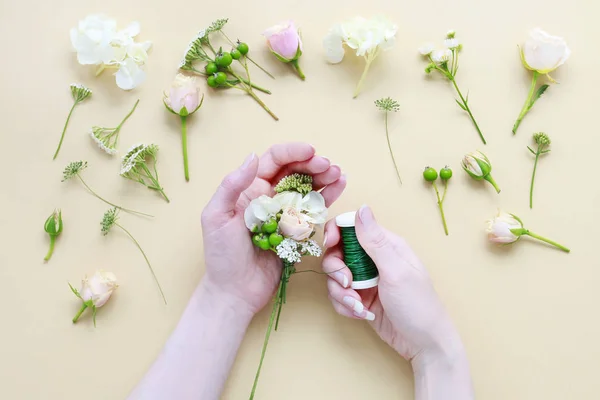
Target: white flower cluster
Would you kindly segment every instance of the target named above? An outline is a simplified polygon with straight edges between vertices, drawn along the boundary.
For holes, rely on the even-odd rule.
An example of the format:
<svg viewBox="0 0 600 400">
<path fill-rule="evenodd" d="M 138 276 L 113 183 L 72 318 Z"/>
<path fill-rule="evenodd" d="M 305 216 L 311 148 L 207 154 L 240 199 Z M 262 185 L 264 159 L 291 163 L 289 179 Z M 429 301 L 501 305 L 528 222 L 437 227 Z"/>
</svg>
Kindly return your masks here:
<svg viewBox="0 0 600 400">
<path fill-rule="evenodd" d="M 425 56 L 429 56 L 434 63 L 438 64 L 447 63 L 452 59 L 454 51 L 460 51 L 462 47 L 458 39 L 455 38 L 455 34 L 456 34 L 454 30 L 449 30 L 446 35 L 444 42 L 444 49 L 435 49 L 434 45 L 430 43 L 427 43 L 421 46 L 418 50 L 421 55 Z"/>
<path fill-rule="evenodd" d="M 107 68 L 117 69 L 115 75 L 117 84 L 121 89 L 128 90 L 135 88 L 145 80 L 146 74 L 141 68 L 148 59 L 148 51 L 153 43 L 149 41 L 137 43 L 133 39 L 140 33 L 140 26 L 139 22 L 133 22 L 122 30 L 117 30 L 116 20 L 100 15 L 91 15 L 78 22 L 77 26 L 71 29 L 70 34 L 72 44 L 77 54 L 78 62 L 83 65 L 98 65 L 97 75 Z"/>
<path fill-rule="evenodd" d="M 108 138 L 102 136 L 106 134 L 106 130 L 107 129 L 95 126 L 89 131 L 91 137 L 98 146 L 101 149 L 109 155 L 113 155 L 117 153 L 116 148 L 109 142 Z"/>
<path fill-rule="evenodd" d="M 143 152 L 144 152 L 149 145 L 141 144 L 142 143 L 132 146 L 123 158 L 122 164 L 120 172 L 121 175 L 126 175 L 131 169 L 135 167 L 138 161 L 138 156 Z"/>
<path fill-rule="evenodd" d="M 287 262 L 292 264 L 301 263 L 301 254 L 299 250 L 299 242 L 292 239 L 286 238 L 278 245 L 276 249 L 278 257 Z"/>
<path fill-rule="evenodd" d="M 301 250 L 302 254 L 308 254 L 315 257 L 320 257 L 322 253 L 322 250 L 317 243 L 313 240 L 308 240 L 306 241 L 300 242 Z"/>
</svg>

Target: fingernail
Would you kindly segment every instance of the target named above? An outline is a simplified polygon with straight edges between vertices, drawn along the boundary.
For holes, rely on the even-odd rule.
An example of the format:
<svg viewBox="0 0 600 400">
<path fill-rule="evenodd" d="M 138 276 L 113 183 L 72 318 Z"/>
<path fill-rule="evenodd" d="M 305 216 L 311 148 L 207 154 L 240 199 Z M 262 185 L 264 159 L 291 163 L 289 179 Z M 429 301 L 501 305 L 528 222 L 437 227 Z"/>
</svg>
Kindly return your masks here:
<svg viewBox="0 0 600 400">
<path fill-rule="evenodd" d="M 331 162 L 329 158 L 322 156 L 321 157 L 325 160 L 331 165 Z"/>
<path fill-rule="evenodd" d="M 336 281 L 341 284 L 344 288 L 347 288 L 349 284 L 349 281 L 346 275 L 346 274 L 343 273 L 339 271 L 334 274 Z"/>
<path fill-rule="evenodd" d="M 253 152 L 248 156 L 247 157 L 244 162 L 241 166 L 242 170 L 243 169 L 247 168 L 254 159 L 256 156 L 257 155 Z"/>
<path fill-rule="evenodd" d="M 374 321 L 375 319 L 375 314 L 369 311 L 366 312 L 366 317 L 364 319 L 368 321 Z"/>
<path fill-rule="evenodd" d="M 327 240 L 327 233 L 324 234 L 323 243 L 323 248 L 325 248 L 326 250 L 327 246 L 326 248 Z"/>
<path fill-rule="evenodd" d="M 354 298 L 349 296 L 345 296 L 343 299 L 343 303 L 347 306 L 353 309 L 353 311 L 357 314 L 361 314 L 364 310 L 364 305 L 359 301 Z"/>
<path fill-rule="evenodd" d="M 362 205 L 358 212 L 358 216 L 363 225 L 367 226 L 375 222 L 375 219 L 373 214 L 371 210 L 367 205 Z"/>
</svg>

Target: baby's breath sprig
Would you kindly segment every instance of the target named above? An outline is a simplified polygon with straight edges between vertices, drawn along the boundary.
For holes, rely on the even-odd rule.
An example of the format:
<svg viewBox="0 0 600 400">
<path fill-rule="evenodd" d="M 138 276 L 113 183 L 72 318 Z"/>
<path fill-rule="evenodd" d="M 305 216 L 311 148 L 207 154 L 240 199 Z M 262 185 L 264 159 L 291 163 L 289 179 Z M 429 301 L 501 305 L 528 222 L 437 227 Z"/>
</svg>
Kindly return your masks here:
<svg viewBox="0 0 600 400">
<path fill-rule="evenodd" d="M 159 182 L 158 172 L 156 166 L 157 160 L 158 146 L 154 144 L 144 145 L 146 144 L 139 144 L 132 147 L 123 158 L 120 173 L 123 177 L 142 184 L 148 188 L 159 192 L 165 199 L 168 203 L 170 201 Z"/>
<path fill-rule="evenodd" d="M 87 168 L 87 161 L 76 161 L 68 164 L 65 168 L 63 172 L 63 177 L 62 182 L 69 180 L 76 177 L 85 187 L 90 193 L 100 200 L 109 205 L 116 208 L 128 213 L 151 217 L 153 216 L 148 214 L 128 209 L 117 205 L 105 199 L 96 193 L 84 180 L 81 175 L 81 172 Z"/>
<path fill-rule="evenodd" d="M 117 153 L 116 147 L 118 142 L 120 131 L 123 125 L 129 118 L 135 110 L 140 100 L 138 99 L 131 110 L 120 123 L 117 127 L 113 128 L 109 128 L 103 127 L 93 126 L 90 131 L 90 135 L 97 145 L 101 149 L 111 156 Z"/>
<path fill-rule="evenodd" d="M 548 135 L 542 132 L 538 132 L 533 134 L 533 138 L 538 148 L 534 151 L 531 147 L 527 146 L 528 150 L 535 156 L 534 167 L 531 181 L 530 192 L 530 208 L 534 207 L 533 206 L 533 194 L 534 184 L 539 157 L 544 154 L 548 153 L 551 151 L 548 147 L 551 145 L 551 141 Z"/>
<path fill-rule="evenodd" d="M 74 110 L 76 105 L 77 105 L 91 95 L 92 91 L 88 88 L 81 84 L 73 83 L 70 87 L 71 92 L 74 102 L 71 108 L 64 126 L 58 146 L 52 159 L 56 159 L 61 148 L 69 121 Z"/>
<path fill-rule="evenodd" d="M 313 180 L 312 176 L 303 174 L 294 173 L 294 174 L 287 176 L 280 180 L 278 184 L 275 186 L 274 191 L 277 193 L 281 193 L 287 191 L 294 191 L 299 193 L 303 195 L 310 193 L 313 189 Z"/>
<path fill-rule="evenodd" d="M 463 47 L 459 40 L 455 38 L 456 33 L 453 29 L 447 32 L 444 42 L 445 49 L 441 50 L 436 50 L 432 44 L 426 44 L 419 48 L 419 52 L 430 61 L 425 70 L 428 75 L 433 71 L 437 71 L 451 82 L 460 98 L 455 100 L 459 107 L 466 112 L 467 112 L 479 135 L 485 145 L 486 141 L 474 117 L 468 104 L 468 92 L 466 97 L 463 96 L 458 86 L 455 78 L 459 67 L 459 54 Z"/>
<path fill-rule="evenodd" d="M 234 43 L 223 30 L 224 25 L 228 22 L 228 19 L 220 19 L 215 21 L 206 29 L 201 30 L 189 44 L 179 65 L 180 69 L 198 74 L 206 77 L 208 86 L 213 88 L 228 89 L 232 88 L 244 91 L 256 101 L 266 111 L 276 120 L 279 119 L 260 98 L 255 94 L 254 89 L 261 91 L 267 94 L 272 93 L 268 90 L 251 82 L 247 61 L 252 62 L 268 74 L 264 69 L 257 64 L 248 56 L 249 46 L 245 43 L 238 41 Z M 210 39 L 210 34 L 219 33 L 231 44 L 231 51 L 224 51 L 222 47 L 213 46 Z M 244 68 L 242 74 L 231 67 L 235 60 Z M 197 69 L 194 65 L 196 61 L 206 63 L 203 69 Z"/>
<path fill-rule="evenodd" d="M 385 122 L 386 134 L 387 142 L 389 150 L 395 169 L 400 184 L 402 184 L 402 181 L 392 148 L 389 135 L 388 126 L 388 112 L 397 112 L 400 106 L 398 102 L 389 97 L 374 101 L 377 108 L 385 113 Z"/>
<path fill-rule="evenodd" d="M 128 230 L 118 223 L 119 217 L 119 209 L 115 207 L 106 211 L 103 216 L 101 223 L 101 232 L 103 236 L 107 236 L 112 227 L 117 227 L 127 234 L 135 244 L 142 254 L 158 287 L 164 302 L 167 303 L 164 293 L 161 287 L 157 277 L 144 251 L 138 242 Z"/>
</svg>

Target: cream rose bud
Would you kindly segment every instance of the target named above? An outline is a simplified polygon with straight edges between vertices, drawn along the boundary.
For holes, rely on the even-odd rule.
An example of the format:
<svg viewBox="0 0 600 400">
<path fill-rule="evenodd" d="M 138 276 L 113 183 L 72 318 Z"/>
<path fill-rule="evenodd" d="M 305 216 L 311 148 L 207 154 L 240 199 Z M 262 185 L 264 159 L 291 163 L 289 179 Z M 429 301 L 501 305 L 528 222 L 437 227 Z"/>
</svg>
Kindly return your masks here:
<svg viewBox="0 0 600 400">
<path fill-rule="evenodd" d="M 167 94 L 165 92 L 164 102 L 166 107 L 171 111 L 178 115 L 185 116 L 193 114 L 201 106 L 200 90 L 196 83 L 195 77 L 189 77 L 178 73 Z"/>
<path fill-rule="evenodd" d="M 288 207 L 283 210 L 279 223 L 279 228 L 284 237 L 293 239 L 299 241 L 301 241 L 309 238 L 313 231 L 313 225 L 307 221 L 307 216 L 294 208 Z"/>
<path fill-rule="evenodd" d="M 551 35 L 539 28 L 536 28 L 530 31 L 529 36 L 521 50 L 521 56 L 523 64 L 527 69 L 536 71 L 542 74 L 547 74 L 553 71 L 565 62 L 569 57 L 571 52 L 564 39 L 560 37 Z"/>
<path fill-rule="evenodd" d="M 286 21 L 270 28 L 264 31 L 263 34 L 267 40 L 268 45 L 271 51 L 283 62 L 289 62 L 298 59 L 302 53 L 302 41 L 298 30 L 293 21 Z"/>
<path fill-rule="evenodd" d="M 521 235 L 519 231 L 523 229 L 523 225 L 519 218 L 512 214 L 500 212 L 497 216 L 488 221 L 488 225 L 487 229 L 488 237 L 491 242 L 503 244 L 508 244 L 518 241 Z"/>
<path fill-rule="evenodd" d="M 465 156 L 462 161 L 462 167 L 469 175 L 475 179 L 480 180 L 485 178 L 491 171 L 491 164 L 489 160 L 482 152 L 476 151 L 477 152 L 470 153 Z"/>
<path fill-rule="evenodd" d="M 116 277 L 112 272 L 108 272 L 101 270 L 99 270 L 91 277 L 83 279 L 81 288 L 79 292 L 81 299 L 85 302 L 92 301 L 93 305 L 98 308 L 103 306 L 110 298 L 114 290 L 118 287 Z"/>
</svg>

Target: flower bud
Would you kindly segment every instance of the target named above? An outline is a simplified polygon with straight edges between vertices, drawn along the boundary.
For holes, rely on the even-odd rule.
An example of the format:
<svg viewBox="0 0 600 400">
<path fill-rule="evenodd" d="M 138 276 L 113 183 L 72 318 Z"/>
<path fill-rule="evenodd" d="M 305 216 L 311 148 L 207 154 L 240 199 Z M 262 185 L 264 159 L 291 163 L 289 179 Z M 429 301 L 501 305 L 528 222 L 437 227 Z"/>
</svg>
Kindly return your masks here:
<svg viewBox="0 0 600 400">
<path fill-rule="evenodd" d="M 267 39 L 267 43 L 272 53 L 281 61 L 287 63 L 298 59 L 302 54 L 302 41 L 298 30 L 293 21 L 286 21 L 270 28 L 263 32 L 263 36 Z"/>
<path fill-rule="evenodd" d="M 61 209 L 54 211 L 47 219 L 44 226 L 44 230 L 52 237 L 58 236 L 62 232 L 63 226 Z"/>
<path fill-rule="evenodd" d="M 192 114 L 198 110 L 202 104 L 203 97 L 200 96 L 200 90 L 196 84 L 196 79 L 193 77 L 189 77 L 182 74 L 178 74 L 171 86 L 168 93 L 165 93 L 163 101 L 167 109 L 173 113 L 184 117 Z"/>
<path fill-rule="evenodd" d="M 542 145 L 547 146 L 551 144 L 551 141 L 548 135 L 542 132 L 537 132 L 539 133 L 534 133 L 533 138 L 535 142 L 539 145 Z"/>
<path fill-rule="evenodd" d="M 79 292 L 84 302 L 91 301 L 94 306 L 98 308 L 103 306 L 110 298 L 114 290 L 118 287 L 116 277 L 112 272 L 108 272 L 98 269 L 92 277 L 83 279 L 81 288 Z"/>
<path fill-rule="evenodd" d="M 497 216 L 488 221 L 487 234 L 488 232 L 488 238 L 491 242 L 503 244 L 508 244 L 513 243 L 519 240 L 524 231 L 522 222 L 519 218 L 512 214 L 501 212 L 499 212 Z"/>
<path fill-rule="evenodd" d="M 491 164 L 488 158 L 482 152 L 477 151 L 472 153 L 465 155 L 462 161 L 462 166 L 465 171 L 473 178 L 477 180 L 481 180 L 491 173 L 492 168 Z"/>
</svg>

